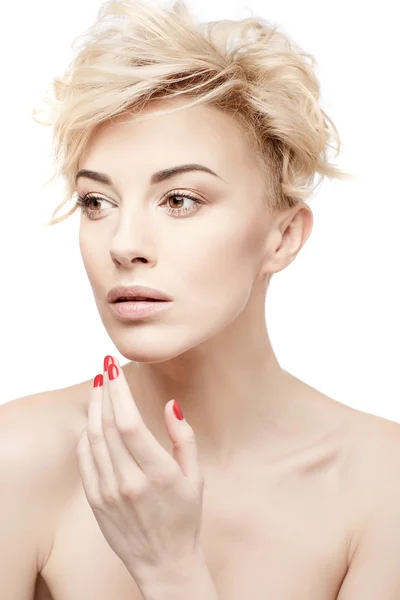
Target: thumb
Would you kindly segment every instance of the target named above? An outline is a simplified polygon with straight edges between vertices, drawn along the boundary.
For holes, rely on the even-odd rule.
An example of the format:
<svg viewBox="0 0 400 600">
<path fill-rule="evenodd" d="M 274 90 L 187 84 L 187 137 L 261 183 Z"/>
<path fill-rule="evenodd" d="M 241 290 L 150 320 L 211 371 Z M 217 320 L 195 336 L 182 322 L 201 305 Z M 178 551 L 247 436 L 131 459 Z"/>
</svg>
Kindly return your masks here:
<svg viewBox="0 0 400 600">
<path fill-rule="evenodd" d="M 168 433 L 173 443 L 173 457 L 179 465 L 185 476 L 197 482 L 200 478 L 200 471 L 198 459 L 198 450 L 194 432 L 192 428 L 183 416 L 182 412 L 178 404 L 175 400 L 171 400 L 166 404 L 164 414 Z"/>
</svg>

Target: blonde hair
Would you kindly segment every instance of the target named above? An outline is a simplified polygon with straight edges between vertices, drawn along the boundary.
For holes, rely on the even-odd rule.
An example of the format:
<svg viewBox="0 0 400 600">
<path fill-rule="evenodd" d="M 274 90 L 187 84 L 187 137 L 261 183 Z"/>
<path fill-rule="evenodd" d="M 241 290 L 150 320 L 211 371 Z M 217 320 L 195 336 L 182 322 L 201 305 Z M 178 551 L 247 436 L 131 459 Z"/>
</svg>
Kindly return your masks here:
<svg viewBox="0 0 400 600">
<path fill-rule="evenodd" d="M 332 137 L 336 142 L 338 156 L 341 144 L 336 126 L 319 105 L 320 85 L 313 70 L 316 64 L 315 58 L 304 51 L 273 25 L 258 16 L 234 20 L 222 20 L 198 23 L 183 0 L 176 0 L 170 8 L 141 0 L 110 0 L 101 6 L 95 22 L 85 34 L 75 39 L 71 47 L 78 52 L 62 75 L 54 78 L 45 100 L 47 118 L 39 118 L 37 108 L 32 112 L 35 122 L 53 127 L 53 153 L 55 169 L 50 181 L 59 176 L 66 181 L 65 197 L 55 209 L 48 225 L 59 223 L 78 210 L 76 205 L 64 215 L 56 217 L 57 212 L 70 200 L 75 190 L 79 158 L 96 126 L 122 114 L 135 115 L 152 101 L 187 96 L 191 103 L 169 110 L 134 117 L 140 120 L 167 113 L 200 103 L 216 107 L 235 118 L 265 179 L 265 200 L 267 209 L 273 212 L 292 207 L 308 198 L 321 182 L 324 175 L 330 178 L 354 179 L 328 161 L 327 152 Z M 321 174 L 319 180 L 313 185 L 315 173 Z"/>
</svg>

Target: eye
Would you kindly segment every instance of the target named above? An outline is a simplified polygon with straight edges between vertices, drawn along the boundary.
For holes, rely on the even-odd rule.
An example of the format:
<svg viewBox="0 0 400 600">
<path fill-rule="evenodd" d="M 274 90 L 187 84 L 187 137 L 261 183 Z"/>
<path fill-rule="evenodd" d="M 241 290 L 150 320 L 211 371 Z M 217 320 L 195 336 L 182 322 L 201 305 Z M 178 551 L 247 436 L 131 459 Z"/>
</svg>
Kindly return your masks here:
<svg viewBox="0 0 400 600">
<path fill-rule="evenodd" d="M 194 203 L 192 206 L 186 207 L 175 207 L 167 206 L 165 213 L 176 216 L 190 213 L 199 209 L 200 205 L 204 205 L 204 202 L 191 193 L 186 191 L 175 191 L 168 192 L 163 198 L 164 201 L 159 206 L 163 206 L 168 203 L 171 198 L 178 198 L 180 203 L 181 201 L 188 200 Z M 91 193 L 79 195 L 76 201 L 76 205 L 82 207 L 82 213 L 92 220 L 99 218 L 99 214 L 101 216 L 105 209 L 92 209 L 88 206 L 96 201 L 98 207 L 101 203 L 106 202 L 113 206 L 113 203 L 101 197 Z"/>
<path fill-rule="evenodd" d="M 168 203 L 171 198 L 175 199 L 176 198 L 185 200 L 185 199 L 195 203 L 195 204 L 186 208 L 180 207 L 176 207 L 172 208 L 168 206 L 166 211 L 168 215 L 169 214 L 177 215 L 184 214 L 195 211 L 199 209 L 199 205 L 204 203 L 195 196 L 187 191 L 183 192 L 177 191 L 175 190 L 165 195 L 165 200 L 161 205 Z"/>
<path fill-rule="evenodd" d="M 76 201 L 76 205 L 82 207 L 82 213 L 89 217 L 87 218 L 94 219 L 99 218 L 94 215 L 103 213 L 103 209 L 97 210 L 90 209 L 89 206 L 93 201 L 98 203 L 105 202 L 112 203 L 105 199 L 96 195 L 89 193 L 90 194 L 79 195 Z"/>
</svg>

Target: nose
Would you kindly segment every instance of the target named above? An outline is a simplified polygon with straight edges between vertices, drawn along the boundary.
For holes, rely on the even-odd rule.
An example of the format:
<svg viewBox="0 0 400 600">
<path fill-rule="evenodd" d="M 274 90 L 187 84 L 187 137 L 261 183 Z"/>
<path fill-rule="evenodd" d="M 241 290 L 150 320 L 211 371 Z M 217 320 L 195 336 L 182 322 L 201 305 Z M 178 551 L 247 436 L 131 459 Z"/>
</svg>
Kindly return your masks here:
<svg viewBox="0 0 400 600">
<path fill-rule="evenodd" d="M 136 262 L 140 262 L 147 263 L 148 261 L 147 259 L 141 256 L 134 256 L 134 258 L 132 258 L 125 253 L 124 255 L 119 254 L 118 256 L 112 255 L 112 259 L 114 263 L 118 266 L 123 266 L 121 267 L 129 268 L 129 266 L 136 263 Z"/>
<path fill-rule="evenodd" d="M 151 257 L 155 249 L 151 247 L 152 233 L 147 221 L 145 225 L 143 215 L 140 219 L 137 211 L 135 211 L 135 215 L 130 218 L 121 219 L 119 223 L 110 245 L 110 256 L 115 265 L 127 268 L 138 262 L 144 263 L 151 262 Z"/>
</svg>

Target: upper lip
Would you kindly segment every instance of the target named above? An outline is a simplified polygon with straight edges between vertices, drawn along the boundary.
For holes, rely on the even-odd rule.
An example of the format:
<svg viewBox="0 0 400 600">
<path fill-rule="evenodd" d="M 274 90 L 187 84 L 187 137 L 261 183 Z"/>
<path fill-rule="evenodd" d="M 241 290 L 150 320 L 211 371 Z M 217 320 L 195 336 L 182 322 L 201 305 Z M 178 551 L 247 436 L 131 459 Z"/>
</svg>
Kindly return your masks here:
<svg viewBox="0 0 400 600">
<path fill-rule="evenodd" d="M 113 288 L 108 292 L 107 297 L 108 302 L 112 303 L 117 301 L 120 297 L 133 297 L 152 298 L 167 301 L 173 300 L 167 294 L 160 290 L 141 285 L 133 285 L 131 286 L 117 286 Z"/>
</svg>

